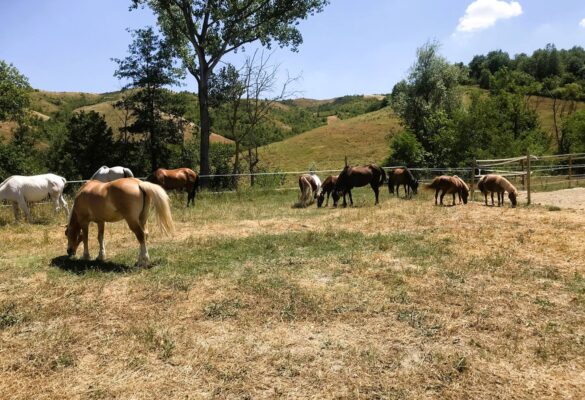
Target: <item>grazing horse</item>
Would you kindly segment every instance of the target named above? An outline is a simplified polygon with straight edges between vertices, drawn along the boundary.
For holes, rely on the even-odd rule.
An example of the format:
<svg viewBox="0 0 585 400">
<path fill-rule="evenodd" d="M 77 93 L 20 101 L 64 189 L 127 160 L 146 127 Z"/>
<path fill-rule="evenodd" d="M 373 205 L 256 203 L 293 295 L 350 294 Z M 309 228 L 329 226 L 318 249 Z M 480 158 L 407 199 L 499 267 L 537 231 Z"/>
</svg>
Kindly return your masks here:
<svg viewBox="0 0 585 400">
<path fill-rule="evenodd" d="M 160 186 L 133 178 L 123 178 L 107 183 L 103 183 L 95 180 L 89 181 L 80 189 L 76 196 L 65 233 L 68 239 L 67 253 L 70 257 L 74 256 L 79 245 L 83 241 L 84 246 L 83 259 L 89 259 L 88 236 L 89 222 L 95 222 L 98 226 L 98 238 L 100 249 L 97 259 L 102 261 L 105 257 L 104 232 L 105 222 L 116 222 L 124 219 L 135 235 L 140 244 L 140 251 L 137 263 L 138 266 L 146 266 L 150 260 L 146 245 L 146 241 L 148 233 L 146 226 L 152 204 L 153 204 L 160 228 L 168 235 L 174 230 L 168 196 Z"/>
<path fill-rule="evenodd" d="M 337 177 L 329 175 L 325 180 L 322 185 L 321 192 L 318 197 L 317 202 L 318 207 L 321 207 L 325 199 L 325 195 L 327 195 L 327 199 L 325 205 L 327 208 L 330 195 L 332 194 L 333 199 L 336 204 L 340 196 L 336 190 L 335 191 L 335 186 L 337 181 Z"/>
<path fill-rule="evenodd" d="M 507 179 L 499 175 L 486 175 L 481 177 L 478 183 L 478 189 L 484 194 L 486 207 L 488 204 L 487 198 L 488 192 L 491 192 L 491 196 L 492 206 L 494 206 L 494 192 L 498 193 L 498 206 L 504 205 L 504 193 L 508 191 L 508 196 L 513 207 L 517 206 L 518 191 Z"/>
<path fill-rule="evenodd" d="M 412 194 L 417 194 L 418 184 L 419 186 L 419 181 L 416 179 L 408 168 L 396 168 L 388 174 L 388 185 L 389 193 L 394 194 L 394 186 L 396 186 L 396 196 L 399 197 L 399 189 L 400 185 L 404 185 L 404 190 L 408 198 L 412 198 Z"/>
<path fill-rule="evenodd" d="M 134 176 L 131 170 L 127 168 L 119 166 L 112 167 L 102 166 L 93 174 L 90 180 L 97 180 L 103 182 L 110 182 L 122 178 L 134 177 Z"/>
<path fill-rule="evenodd" d="M 343 196 L 343 206 L 347 207 L 346 194 L 349 194 L 350 203 L 353 207 L 353 202 L 351 189 L 355 187 L 362 187 L 369 184 L 374 192 L 375 196 L 375 204 L 379 204 L 379 187 L 383 185 L 386 179 L 386 174 L 383 169 L 374 164 L 370 164 L 366 166 L 354 167 L 346 165 L 338 177 L 335 187 L 335 191 L 339 191 Z M 337 202 L 334 198 L 334 206 L 337 206 Z"/>
<path fill-rule="evenodd" d="M 169 170 L 160 168 L 147 177 L 147 181 L 160 185 L 166 190 L 178 190 L 185 189 L 187 192 L 187 206 L 188 208 L 190 203 L 194 204 L 195 197 L 199 184 L 199 177 L 197 173 L 188 168 L 181 168 Z"/>
<path fill-rule="evenodd" d="M 321 189 L 321 181 L 319 177 L 313 173 L 309 174 L 304 174 L 299 177 L 299 186 L 301 193 L 299 200 L 300 205 L 303 207 L 309 206 L 320 193 Z"/>
<path fill-rule="evenodd" d="M 0 200 L 7 200 L 12 202 L 15 217 L 15 221 L 19 219 L 19 207 L 23 210 L 28 222 L 32 222 L 29 208 L 27 203 L 40 202 L 48 197 L 53 201 L 56 213 L 62 205 L 68 215 L 69 212 L 67 204 L 63 196 L 63 192 L 66 181 L 63 177 L 53 174 L 44 174 L 33 176 L 14 176 L 10 177 L 0 184 Z"/>
<path fill-rule="evenodd" d="M 431 190 L 435 190 L 435 205 L 437 205 L 437 199 L 439 192 L 441 192 L 440 199 L 440 204 L 443 205 L 443 199 L 446 194 L 452 194 L 453 198 L 453 207 L 455 204 L 455 194 L 459 195 L 460 199 L 462 199 L 464 204 L 467 204 L 469 194 L 469 190 L 466 184 L 458 176 L 450 176 L 442 175 L 444 176 L 435 177 L 433 181 L 429 184 L 425 185 L 425 188 Z"/>
</svg>

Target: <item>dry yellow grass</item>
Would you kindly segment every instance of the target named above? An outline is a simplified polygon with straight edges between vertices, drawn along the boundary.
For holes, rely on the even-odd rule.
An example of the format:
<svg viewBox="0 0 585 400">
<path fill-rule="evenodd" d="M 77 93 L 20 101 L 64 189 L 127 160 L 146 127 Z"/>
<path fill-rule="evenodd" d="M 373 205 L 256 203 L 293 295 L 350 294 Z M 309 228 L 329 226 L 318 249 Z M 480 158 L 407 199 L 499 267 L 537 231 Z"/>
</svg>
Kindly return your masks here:
<svg viewBox="0 0 585 400">
<path fill-rule="evenodd" d="M 201 195 L 194 209 L 174 208 L 178 231 L 174 244 L 151 227 L 150 252 L 156 266 L 143 271 L 124 267 L 136 260 L 136 243 L 123 223 L 107 225 L 106 235 L 109 264 L 88 264 L 64 261 L 65 244 L 61 225 L 37 209 L 38 225 L 12 225 L 7 209 L 0 210 L 0 343 L 0 398 L 30 399 L 193 398 L 583 398 L 585 358 L 585 220 L 582 213 L 565 210 L 550 212 L 540 207 L 492 208 L 475 203 L 454 207 L 434 207 L 430 198 L 409 201 L 384 197 L 381 206 L 374 207 L 371 190 L 356 191 L 356 209 L 292 209 L 297 194 Z M 96 254 L 95 229 L 92 230 L 92 255 Z"/>
<path fill-rule="evenodd" d="M 385 109 L 346 120 L 338 120 L 329 124 L 276 143 L 261 148 L 260 157 L 262 165 L 287 171 L 298 170 L 301 165 L 303 169 L 314 165 L 319 169 L 333 169 L 342 167 L 345 155 L 349 157 L 349 162 L 355 165 L 369 163 L 381 163 L 388 155 L 388 136 L 397 132 L 401 129 L 399 121 L 389 108 Z"/>
</svg>

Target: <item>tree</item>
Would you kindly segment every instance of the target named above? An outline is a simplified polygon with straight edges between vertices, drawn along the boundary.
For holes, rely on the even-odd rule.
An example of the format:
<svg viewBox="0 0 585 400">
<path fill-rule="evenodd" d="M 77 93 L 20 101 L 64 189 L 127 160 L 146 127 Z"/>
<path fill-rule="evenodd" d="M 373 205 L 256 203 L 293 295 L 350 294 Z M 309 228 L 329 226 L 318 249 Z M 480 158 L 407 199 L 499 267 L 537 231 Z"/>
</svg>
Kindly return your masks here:
<svg viewBox="0 0 585 400">
<path fill-rule="evenodd" d="M 154 170 L 162 166 L 164 161 L 169 158 L 167 144 L 178 144 L 183 142 L 183 128 L 181 119 L 172 117 L 182 112 L 170 108 L 172 94 L 163 88 L 167 86 L 179 84 L 183 75 L 182 70 L 176 67 L 173 61 L 173 53 L 172 48 L 165 40 L 158 37 L 152 28 L 133 30 L 134 40 L 128 49 L 129 55 L 123 59 L 112 59 L 119 65 L 114 75 L 120 79 L 126 79 L 130 81 L 123 89 L 136 89 L 123 100 L 122 107 L 131 109 L 135 121 L 124 129 L 133 134 L 142 134 L 146 136 L 144 141 L 150 160 L 150 169 Z M 124 131 L 124 137 L 127 144 L 127 135 Z"/>
<path fill-rule="evenodd" d="M 4 61 L 0 59 L 0 121 L 11 120 L 20 120 L 25 114 L 30 102 L 29 94 L 31 89 L 27 78 L 18 71 L 12 64 L 8 64 Z"/>
<path fill-rule="evenodd" d="M 406 126 L 416 137 L 428 155 L 435 158 L 436 163 L 441 161 L 437 159 L 441 150 L 437 148 L 435 137 L 443 135 L 446 127 L 446 122 L 454 116 L 460 109 L 462 104 L 461 95 L 459 91 L 459 77 L 460 69 L 448 63 L 438 52 L 440 45 L 436 42 L 429 42 L 417 50 L 417 60 L 410 71 L 406 84 L 400 82 L 400 86 L 393 91 L 393 107 L 402 118 Z"/>
<path fill-rule="evenodd" d="M 275 130 L 268 120 L 268 115 L 275 103 L 292 96 L 295 92 L 289 91 L 289 86 L 297 79 L 288 77 L 278 92 L 276 89 L 279 66 L 270 64 L 270 55 L 265 56 L 263 52 L 258 56 L 258 52 L 254 52 L 252 56 L 247 58 L 244 66 L 239 72 L 233 66 L 229 65 L 221 69 L 219 75 L 212 78 L 211 98 L 220 105 L 219 109 L 224 115 L 223 120 L 229 137 L 235 142 L 235 151 L 233 173 L 239 173 L 240 153 L 243 148 L 247 153 L 245 157 L 250 175 L 250 184 L 254 185 L 254 171 L 259 162 L 258 147 L 270 143 L 272 134 Z"/>
<path fill-rule="evenodd" d="M 194 76 L 198 84 L 198 92 L 200 112 L 200 127 L 201 137 L 200 151 L 201 175 L 209 175 L 209 139 L 211 124 L 209 113 L 209 80 L 216 66 L 226 54 L 237 51 L 244 45 L 259 41 L 263 46 L 270 47 L 272 43 L 277 43 L 282 47 L 291 47 L 294 52 L 302 42 L 302 37 L 297 27 L 299 21 L 323 10 L 328 0 L 181 0 L 131 0 L 134 8 L 145 5 L 151 8 L 157 16 L 159 24 L 170 44 L 181 58 L 189 72 Z"/>
<path fill-rule="evenodd" d="M 85 112 L 81 111 L 73 115 L 67 124 L 66 133 L 60 140 L 54 143 L 55 149 L 51 152 L 56 155 L 51 167 L 67 176 L 76 176 L 80 178 L 89 178 L 100 166 L 115 164 L 117 151 L 113 138 L 113 133 L 102 115 L 94 111 Z"/>
</svg>

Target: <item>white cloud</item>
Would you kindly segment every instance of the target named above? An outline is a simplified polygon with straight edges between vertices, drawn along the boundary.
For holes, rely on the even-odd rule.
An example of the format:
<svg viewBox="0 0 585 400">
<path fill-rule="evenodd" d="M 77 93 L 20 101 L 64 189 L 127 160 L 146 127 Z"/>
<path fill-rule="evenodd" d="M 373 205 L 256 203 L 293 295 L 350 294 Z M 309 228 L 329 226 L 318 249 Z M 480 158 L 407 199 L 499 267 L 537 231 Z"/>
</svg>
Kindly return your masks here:
<svg viewBox="0 0 585 400">
<path fill-rule="evenodd" d="M 457 32 L 471 32 L 491 27 L 500 19 L 507 19 L 521 15 L 523 11 L 519 2 L 515 1 L 510 2 L 501 0 L 476 0 L 467 7 L 464 17 L 459 18 L 459 23 L 457 27 Z"/>
<path fill-rule="evenodd" d="M 581 20 L 579 24 L 579 25 L 581 28 L 585 28 L 585 18 Z"/>
</svg>

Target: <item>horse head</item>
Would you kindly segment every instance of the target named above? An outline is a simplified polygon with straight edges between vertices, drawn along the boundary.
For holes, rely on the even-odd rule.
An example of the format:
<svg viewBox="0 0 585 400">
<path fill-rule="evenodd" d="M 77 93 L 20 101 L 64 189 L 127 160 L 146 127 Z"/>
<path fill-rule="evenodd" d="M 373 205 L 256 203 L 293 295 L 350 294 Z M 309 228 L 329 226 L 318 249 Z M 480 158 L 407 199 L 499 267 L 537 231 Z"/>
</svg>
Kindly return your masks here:
<svg viewBox="0 0 585 400">
<path fill-rule="evenodd" d="M 317 198 L 317 206 L 318 208 L 322 207 L 322 205 L 324 201 L 325 196 L 324 191 L 321 191 Z"/>
<path fill-rule="evenodd" d="M 512 205 L 512 207 L 516 207 L 517 203 L 517 201 L 518 193 L 515 191 L 511 192 L 510 192 L 508 196 L 510 201 Z"/>
<path fill-rule="evenodd" d="M 469 195 L 469 191 L 462 189 L 461 191 L 460 189 L 461 196 L 464 204 L 467 204 Z"/>
<path fill-rule="evenodd" d="M 67 225 L 66 224 L 65 234 L 68 240 L 67 253 L 70 258 L 75 255 L 78 247 L 82 240 L 82 233 L 81 228 L 77 222 L 72 217 Z"/>
<path fill-rule="evenodd" d="M 413 179 L 415 180 L 411 181 L 410 186 L 413 191 L 414 194 L 417 194 L 418 187 L 419 185 L 419 181 L 417 179 Z"/>
</svg>

